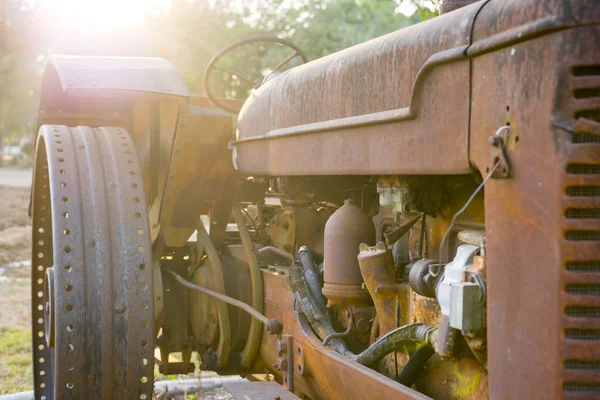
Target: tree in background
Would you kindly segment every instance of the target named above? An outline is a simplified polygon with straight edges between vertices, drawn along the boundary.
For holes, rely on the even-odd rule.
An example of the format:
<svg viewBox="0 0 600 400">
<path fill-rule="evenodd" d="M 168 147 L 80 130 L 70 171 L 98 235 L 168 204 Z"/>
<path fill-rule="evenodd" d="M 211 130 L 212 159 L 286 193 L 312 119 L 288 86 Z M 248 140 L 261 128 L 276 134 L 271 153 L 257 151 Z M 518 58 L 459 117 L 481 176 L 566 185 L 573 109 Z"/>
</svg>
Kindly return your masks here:
<svg viewBox="0 0 600 400">
<path fill-rule="evenodd" d="M 2 144 L 2 137 L 20 137 L 31 131 L 37 108 L 39 86 L 37 82 L 43 65 L 38 58 L 40 51 L 40 43 L 33 27 L 35 16 L 30 8 L 23 6 L 19 1 L 11 0 L 0 0 L 0 148 Z"/>
<path fill-rule="evenodd" d="M 168 54 L 167 58 L 179 68 L 194 93 L 203 93 L 202 71 L 212 56 L 225 46 L 243 38 L 265 35 L 281 37 L 290 40 L 301 48 L 310 60 L 316 59 L 351 46 L 388 33 L 436 15 L 437 0 L 408 0 L 414 8 L 413 16 L 408 17 L 398 11 L 401 2 L 393 0 L 219 0 L 190 2 L 186 0 L 178 0 L 169 20 L 158 32 L 164 44 L 161 54 Z M 275 65 L 285 57 L 272 48 L 266 49 L 258 45 L 254 49 L 250 47 L 221 62 L 231 70 L 237 71 L 256 80 L 265 75 L 265 70 Z M 224 76 L 221 82 L 214 82 L 216 91 L 231 97 L 246 98 L 251 87 L 242 82 Z M 199 21 L 211 21 L 206 24 Z"/>
<path fill-rule="evenodd" d="M 203 93 L 203 72 L 210 59 L 222 48 L 240 39 L 257 36 L 276 36 L 289 39 L 302 48 L 310 60 L 315 59 L 356 44 L 437 15 L 436 7 L 440 0 L 171 0 L 171 13 L 150 13 L 138 24 L 129 27 L 109 26 L 98 32 L 85 32 L 77 24 L 66 21 L 56 21 L 44 14 L 43 3 L 51 7 L 51 0 L 0 0 L 0 146 L 3 138 L 15 138 L 34 133 L 40 85 L 44 65 L 49 54 L 98 55 L 111 56 L 150 56 L 166 58 L 180 70 L 192 93 Z M 282 58 L 277 49 L 258 45 L 226 61 L 234 70 L 262 76 Z M 246 98 L 248 91 L 239 80 L 222 77 L 217 84 L 219 91 L 231 97 Z M 407 7 L 413 11 L 410 17 L 398 11 Z"/>
</svg>

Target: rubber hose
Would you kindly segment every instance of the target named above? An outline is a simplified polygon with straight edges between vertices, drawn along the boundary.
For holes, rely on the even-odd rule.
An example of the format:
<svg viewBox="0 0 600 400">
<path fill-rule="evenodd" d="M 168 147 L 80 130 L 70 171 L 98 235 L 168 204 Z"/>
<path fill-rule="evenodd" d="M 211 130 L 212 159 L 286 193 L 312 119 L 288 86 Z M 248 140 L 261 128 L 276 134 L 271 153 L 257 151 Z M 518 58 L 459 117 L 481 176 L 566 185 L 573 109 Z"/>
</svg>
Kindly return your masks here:
<svg viewBox="0 0 600 400">
<path fill-rule="evenodd" d="M 413 323 L 395 329 L 381 337 L 374 343 L 355 357 L 355 361 L 366 366 L 372 366 L 389 354 L 393 352 L 402 350 L 405 345 L 417 343 L 424 343 L 427 332 L 434 328 L 420 323 Z"/>
<path fill-rule="evenodd" d="M 320 278 L 311 250 L 307 246 L 303 246 L 299 249 L 298 254 L 299 260 L 304 270 L 304 278 L 309 289 L 319 309 L 324 310 L 326 309 L 327 300 L 322 293 L 322 289 L 323 283 Z"/>
<path fill-rule="evenodd" d="M 407 363 L 404 367 L 398 379 L 398 382 L 408 387 L 410 387 L 414 384 L 417 377 L 420 373 L 427 362 L 435 352 L 433 348 L 429 346 L 424 346 L 415 351 L 412 355 Z"/>
<path fill-rule="evenodd" d="M 312 296 L 308 296 L 308 291 L 304 279 L 302 279 L 302 270 L 299 265 L 293 264 L 289 270 L 289 281 L 293 294 L 296 297 L 304 315 L 305 315 L 316 334 L 322 340 L 329 335 L 336 332 L 332 325 L 325 308 L 319 308 Z M 329 341 L 329 346 L 340 354 L 352 357 L 355 355 L 348 351 L 347 343 L 340 339 L 336 338 Z"/>
</svg>

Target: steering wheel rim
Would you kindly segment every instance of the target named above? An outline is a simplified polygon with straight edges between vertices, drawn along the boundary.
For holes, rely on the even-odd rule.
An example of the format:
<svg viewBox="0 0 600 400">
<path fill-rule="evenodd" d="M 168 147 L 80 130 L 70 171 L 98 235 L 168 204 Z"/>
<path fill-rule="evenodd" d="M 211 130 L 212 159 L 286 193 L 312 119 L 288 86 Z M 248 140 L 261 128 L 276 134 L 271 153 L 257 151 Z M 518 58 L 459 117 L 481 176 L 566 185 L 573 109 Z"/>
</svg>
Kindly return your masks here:
<svg viewBox="0 0 600 400">
<path fill-rule="evenodd" d="M 210 77 L 214 70 L 219 70 L 231 75 L 235 75 L 242 80 L 250 84 L 255 88 L 259 88 L 256 84 L 250 80 L 232 71 L 226 70 L 217 66 L 217 63 L 227 54 L 240 47 L 257 42 L 268 42 L 281 44 L 293 49 L 294 53 L 283 60 L 274 68 L 274 72 L 278 68 L 286 64 L 294 58 L 299 57 L 305 63 L 308 61 L 303 51 L 295 44 L 288 40 L 276 37 L 264 36 L 259 36 L 238 41 L 224 48 L 211 59 L 204 72 L 204 89 L 206 94 L 213 104 L 226 111 L 234 114 L 238 114 L 240 110 L 229 106 L 220 101 L 214 94 L 210 85 Z"/>
</svg>

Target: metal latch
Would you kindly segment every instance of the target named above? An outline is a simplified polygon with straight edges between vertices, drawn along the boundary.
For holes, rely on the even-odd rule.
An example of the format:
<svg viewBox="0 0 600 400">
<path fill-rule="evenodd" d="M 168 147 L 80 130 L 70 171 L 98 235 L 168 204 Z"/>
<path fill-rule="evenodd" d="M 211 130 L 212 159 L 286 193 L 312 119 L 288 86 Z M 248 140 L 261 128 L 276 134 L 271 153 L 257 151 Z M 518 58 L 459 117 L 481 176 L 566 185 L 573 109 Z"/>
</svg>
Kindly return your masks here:
<svg viewBox="0 0 600 400">
<path fill-rule="evenodd" d="M 492 172 L 492 178 L 508 178 L 510 173 L 510 164 L 505 151 L 510 132 L 510 125 L 506 125 L 499 128 L 494 135 L 489 137 L 489 144 L 491 145 L 490 156 L 490 160 L 491 164 L 487 166 L 486 173 Z"/>
</svg>

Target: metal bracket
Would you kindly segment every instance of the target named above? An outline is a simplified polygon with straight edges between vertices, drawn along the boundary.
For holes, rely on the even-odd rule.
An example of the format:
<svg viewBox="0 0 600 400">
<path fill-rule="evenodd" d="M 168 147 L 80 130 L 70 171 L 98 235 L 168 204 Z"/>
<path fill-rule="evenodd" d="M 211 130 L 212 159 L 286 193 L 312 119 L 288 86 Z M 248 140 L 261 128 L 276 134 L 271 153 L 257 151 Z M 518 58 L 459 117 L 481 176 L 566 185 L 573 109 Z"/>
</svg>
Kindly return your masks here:
<svg viewBox="0 0 600 400">
<path fill-rule="evenodd" d="M 494 135 L 489 137 L 489 144 L 491 145 L 490 154 L 490 163 L 486 168 L 486 173 L 490 173 L 492 170 L 492 178 L 500 179 L 509 177 L 510 173 L 510 164 L 505 151 L 510 131 L 510 126 L 506 125 L 499 128 Z M 506 136 L 501 136 L 504 131 L 506 132 Z"/>
<path fill-rule="evenodd" d="M 305 371 L 304 351 L 302 347 L 298 345 L 296 347 L 296 351 L 294 355 L 295 373 L 301 376 L 304 375 Z"/>
<path fill-rule="evenodd" d="M 159 364 L 159 372 L 164 375 L 185 374 L 193 373 L 195 369 L 195 365 L 191 362 L 192 346 L 190 345 L 181 345 L 182 362 L 170 362 L 169 357 L 171 352 L 169 349 L 170 344 L 167 338 L 163 335 L 157 339 L 161 357 L 161 360 Z"/>
<path fill-rule="evenodd" d="M 276 368 L 284 372 L 283 381 L 283 385 L 288 391 L 293 392 L 294 390 L 293 380 L 294 370 L 294 356 L 293 339 L 292 335 L 284 334 L 277 341 L 276 347 L 277 353 L 277 361 Z M 302 371 L 304 368 L 302 365 Z"/>
</svg>

